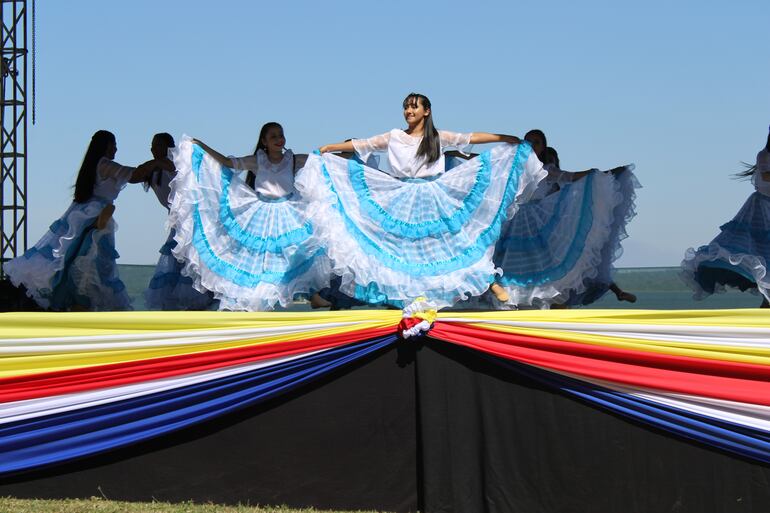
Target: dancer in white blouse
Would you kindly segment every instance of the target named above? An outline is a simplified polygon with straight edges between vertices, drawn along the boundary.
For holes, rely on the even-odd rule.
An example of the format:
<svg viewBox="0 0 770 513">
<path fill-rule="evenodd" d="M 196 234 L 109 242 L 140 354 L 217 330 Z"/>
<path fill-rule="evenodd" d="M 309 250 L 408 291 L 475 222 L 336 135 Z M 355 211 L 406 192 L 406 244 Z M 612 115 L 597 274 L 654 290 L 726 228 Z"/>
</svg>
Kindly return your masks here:
<svg viewBox="0 0 770 513">
<path fill-rule="evenodd" d="M 115 135 L 105 130 L 99 130 L 93 135 L 85 155 L 76 181 L 73 201 L 64 214 L 50 226 L 45 235 L 31 248 L 22 255 L 5 264 L 4 271 L 16 287 L 24 286 L 28 295 L 42 308 L 53 310 L 79 310 L 106 311 L 131 309 L 130 299 L 118 274 L 114 235 L 118 225 L 111 219 L 115 208 L 113 204 L 121 190 L 129 183 L 141 183 L 157 165 L 156 161 L 149 161 L 137 167 L 123 166 L 114 161 L 117 150 Z"/>
<path fill-rule="evenodd" d="M 399 304 L 424 294 L 441 306 L 448 306 L 463 298 L 480 294 L 490 287 L 500 300 L 507 300 L 506 292 L 494 283 L 495 270 L 491 257 L 501 224 L 512 212 L 522 198 L 529 196 L 546 173 L 528 145 L 520 145 L 517 136 L 477 132 L 464 134 L 437 130 L 434 125 L 431 104 L 426 96 L 412 92 L 403 102 L 403 113 L 407 126 L 405 130 L 396 129 L 374 137 L 321 146 L 321 155 L 311 155 L 296 185 L 304 195 L 320 204 L 319 229 L 323 235 L 334 270 L 342 278 L 340 290 L 365 302 Z M 446 173 L 442 150 L 448 146 L 463 150 L 473 143 L 505 143 Z M 374 152 L 386 152 L 389 170 L 383 173 L 352 160 L 346 161 L 328 152 L 355 151 L 363 162 Z"/>
<path fill-rule="evenodd" d="M 738 178 L 750 178 L 756 191 L 751 194 L 734 218 L 720 227 L 721 233 L 708 244 L 700 247 L 696 250 L 688 249 L 682 264 L 681 278 L 694 290 L 694 299 L 701 299 L 716 292 L 723 292 L 726 287 L 733 287 L 742 290 L 752 290 L 762 295 L 761 308 L 770 307 L 770 278 L 768 274 L 768 262 L 770 258 L 770 134 L 768 134 L 766 145 L 757 155 L 755 164 L 737 175 Z"/>
<path fill-rule="evenodd" d="M 191 278 L 182 274 L 184 263 L 173 257 L 173 249 L 177 244 L 174 239 L 175 231 L 172 227 L 169 231 L 166 241 L 159 250 L 160 255 L 153 275 L 144 294 L 146 308 L 150 310 L 205 310 L 211 307 L 214 298 L 210 292 L 200 292 L 195 289 Z M 176 146 L 173 137 L 167 133 L 158 133 L 152 138 L 151 149 L 152 155 L 159 164 L 145 183 L 145 190 L 152 189 L 161 205 L 168 211 L 171 190 L 170 184 L 177 174 L 173 163 L 168 156 L 169 150 Z"/>
<path fill-rule="evenodd" d="M 294 187 L 295 174 L 305 162 L 307 155 L 296 155 L 290 150 L 283 150 L 286 141 L 281 124 L 270 122 L 262 127 L 254 154 L 241 157 L 226 157 L 200 141 L 185 136 L 173 156 L 178 175 L 172 186 L 173 191 L 170 222 L 176 229 L 174 255 L 186 263 L 185 273 L 193 278 L 197 288 L 213 292 L 223 310 L 269 310 L 278 305 L 285 307 L 297 296 L 310 296 L 313 307 L 322 307 L 330 305 L 316 293 L 330 283 L 330 269 L 314 227 L 313 213 Z M 250 171 L 246 182 L 234 170 Z"/>
</svg>

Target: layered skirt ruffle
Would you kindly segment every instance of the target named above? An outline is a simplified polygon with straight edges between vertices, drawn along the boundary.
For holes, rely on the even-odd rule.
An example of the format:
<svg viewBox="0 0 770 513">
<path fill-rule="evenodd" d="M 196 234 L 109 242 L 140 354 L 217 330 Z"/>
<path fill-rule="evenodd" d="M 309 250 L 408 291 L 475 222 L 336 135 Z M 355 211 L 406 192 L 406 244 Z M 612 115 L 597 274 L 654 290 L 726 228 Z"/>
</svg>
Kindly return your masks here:
<svg viewBox="0 0 770 513">
<path fill-rule="evenodd" d="M 625 226 L 635 215 L 635 189 L 641 187 L 632 172 L 634 166 L 627 166 L 624 170 L 614 173 L 595 171 L 576 181 L 557 184 L 544 183 L 538 198 L 522 205 L 509 222 L 505 225 L 495 253 L 495 262 L 504 272 L 499 282 L 510 293 L 509 305 L 547 308 L 556 304 L 577 305 L 590 303 L 600 298 L 612 283 L 613 262 L 622 254 L 621 241 L 627 237 Z"/>
<path fill-rule="evenodd" d="M 296 180 L 297 188 L 303 196 L 317 205 L 316 223 L 321 238 L 327 242 L 327 253 L 335 274 L 340 276 L 339 292 L 368 303 L 386 303 L 398 306 L 424 295 L 441 307 L 450 306 L 459 300 L 483 293 L 495 279 L 496 271 L 492 258 L 501 227 L 523 202 L 532 196 L 546 173 L 527 143 L 519 145 L 499 145 L 439 176 L 428 179 L 397 179 L 379 170 L 331 154 L 311 155 Z"/>
<path fill-rule="evenodd" d="M 61 311 L 70 309 L 97 311 L 131 310 L 131 301 L 119 276 L 116 261 L 119 256 L 115 248 L 115 232 L 118 226 L 112 219 L 103 230 L 97 230 L 95 226 L 97 218 L 108 202 L 98 199 L 93 199 L 84 203 L 72 203 L 64 215 L 52 224 L 44 236 L 30 249 L 21 256 L 10 261 L 4 265 L 4 271 L 16 287 L 24 286 L 29 296 L 40 306 L 45 309 Z"/>
<path fill-rule="evenodd" d="M 159 251 L 160 255 L 153 275 L 147 288 L 144 293 L 145 304 L 148 310 L 208 310 L 214 302 L 213 295 L 209 292 L 200 292 L 193 287 L 193 278 L 181 274 L 185 264 L 177 260 L 173 255 L 173 249 L 178 244 L 174 239 L 175 231 L 171 229 L 167 240 Z"/>
<path fill-rule="evenodd" d="M 297 296 L 311 294 L 329 285 L 331 270 L 315 226 L 316 216 L 310 204 L 297 195 L 276 200 L 259 197 L 233 170 L 221 166 L 185 135 L 173 154 L 178 175 L 171 185 L 169 225 L 175 229 L 176 246 L 172 250 L 175 258 L 184 262 L 183 275 L 191 277 L 195 290 L 212 292 L 223 310 L 269 310 L 279 305 L 285 307 Z"/>
<path fill-rule="evenodd" d="M 726 287 L 757 291 L 770 300 L 770 280 L 767 275 L 767 263 L 770 256 L 770 198 L 758 192 L 753 192 L 733 219 L 720 227 L 721 233 L 708 244 L 700 247 L 696 250 L 689 248 L 681 265 L 681 277 L 694 291 L 694 299 L 701 299 L 716 292 L 724 292 Z"/>
</svg>

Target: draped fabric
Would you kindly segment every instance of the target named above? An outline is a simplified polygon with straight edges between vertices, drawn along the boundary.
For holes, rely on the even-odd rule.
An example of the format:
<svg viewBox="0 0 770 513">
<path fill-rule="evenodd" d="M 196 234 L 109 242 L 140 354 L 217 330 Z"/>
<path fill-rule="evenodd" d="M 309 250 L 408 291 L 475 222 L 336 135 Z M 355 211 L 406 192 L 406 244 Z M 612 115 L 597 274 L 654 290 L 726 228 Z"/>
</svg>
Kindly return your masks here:
<svg viewBox="0 0 770 513">
<path fill-rule="evenodd" d="M 0 316 L 0 475 L 47 466 L 108 451 L 190 427 L 280 395 L 395 343 L 402 312 L 362 310 L 324 313 L 127 312 L 105 313 L 13 313 Z M 506 372 L 524 374 L 546 386 L 631 419 L 701 443 L 766 463 L 770 462 L 770 321 L 760 310 L 700 311 L 594 311 L 440 312 L 428 336 L 436 342 L 466 347 L 508 363 Z"/>
</svg>

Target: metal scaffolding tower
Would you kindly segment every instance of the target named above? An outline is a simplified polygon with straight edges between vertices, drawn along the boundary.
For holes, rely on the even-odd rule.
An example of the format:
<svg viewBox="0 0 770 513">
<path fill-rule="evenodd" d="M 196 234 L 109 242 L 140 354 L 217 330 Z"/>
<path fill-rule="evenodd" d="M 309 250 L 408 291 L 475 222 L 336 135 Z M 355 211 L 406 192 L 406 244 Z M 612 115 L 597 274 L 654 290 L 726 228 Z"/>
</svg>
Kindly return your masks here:
<svg viewBox="0 0 770 513">
<path fill-rule="evenodd" d="M 0 232 L 0 277 L 5 262 L 24 252 L 27 248 L 27 34 L 27 0 L 0 0 L 0 8 L 2 19 L 2 82 L 0 120 L 0 157 L 2 161 L 0 168 L 0 203 L 1 207 Z"/>
</svg>

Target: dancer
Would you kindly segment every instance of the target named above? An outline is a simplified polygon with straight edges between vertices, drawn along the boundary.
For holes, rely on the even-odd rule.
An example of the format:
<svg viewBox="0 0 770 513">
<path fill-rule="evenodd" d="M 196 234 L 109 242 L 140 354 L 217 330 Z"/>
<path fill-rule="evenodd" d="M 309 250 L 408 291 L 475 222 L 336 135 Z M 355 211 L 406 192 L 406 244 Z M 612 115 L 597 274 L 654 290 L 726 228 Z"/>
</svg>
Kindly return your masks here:
<svg viewBox="0 0 770 513">
<path fill-rule="evenodd" d="M 327 251 L 336 274 L 341 277 L 340 291 L 368 303 L 385 303 L 397 306 L 424 295 L 440 306 L 449 306 L 461 299 L 484 292 L 491 284 L 496 293 L 504 295 L 505 291 L 494 285 L 495 270 L 491 258 L 501 224 L 514 211 L 521 200 L 529 196 L 545 173 L 529 147 L 514 136 L 485 133 L 457 133 L 437 130 L 434 125 L 431 103 L 425 95 L 411 93 L 403 100 L 403 112 L 407 127 L 369 138 L 322 146 L 318 155 L 311 155 L 296 183 L 301 193 L 319 205 L 319 230 L 327 244 Z M 442 150 L 448 147 L 464 149 L 471 144 L 504 142 L 446 174 Z M 336 151 L 355 151 L 364 163 L 373 152 L 386 152 L 390 170 L 385 172 L 329 154 Z"/>
<path fill-rule="evenodd" d="M 512 298 L 506 303 L 511 306 L 532 306 L 546 308 L 553 306 L 570 306 L 590 304 L 611 289 L 619 300 L 635 301 L 636 297 L 621 290 L 612 280 L 613 263 L 620 254 L 620 242 L 626 237 L 625 226 L 634 215 L 635 188 L 639 186 L 632 172 L 633 166 L 624 166 L 603 173 L 595 169 L 577 172 L 567 172 L 560 169 L 558 153 L 548 146 L 545 134 L 540 130 L 530 130 L 525 137 L 539 157 L 545 162 L 549 177 L 541 185 L 538 197 L 522 206 L 505 226 L 496 248 L 495 263 L 504 271 L 500 281 L 506 288 Z"/>
<path fill-rule="evenodd" d="M 27 252 L 5 264 L 4 270 L 16 287 L 23 285 L 31 298 L 45 310 L 131 310 L 130 299 L 118 274 L 114 236 L 117 226 L 111 217 L 115 209 L 113 203 L 126 183 L 141 183 L 158 163 L 153 160 L 136 167 L 123 166 L 113 161 L 117 151 L 115 136 L 108 131 L 100 130 L 93 135 L 80 168 L 75 185 L 74 200 L 64 214 L 50 226 L 46 234 Z"/>
<path fill-rule="evenodd" d="M 174 256 L 185 262 L 185 273 L 193 278 L 197 290 L 210 290 L 219 301 L 221 310 L 269 310 L 278 306 L 287 307 L 296 296 L 311 296 L 312 307 L 330 306 L 316 292 L 329 285 L 330 267 L 315 229 L 315 216 L 309 204 L 297 192 L 294 186 L 295 172 L 302 167 L 307 157 L 283 149 L 286 141 L 281 124 L 270 122 L 261 127 L 255 153 L 241 158 L 226 157 L 200 141 L 185 136 L 173 154 L 177 177 L 172 184 L 173 191 L 169 222 L 176 230 Z M 248 185 L 234 170 L 249 170 Z"/>
<path fill-rule="evenodd" d="M 174 239 L 175 231 L 172 227 L 166 241 L 160 249 L 160 256 L 153 275 L 144 294 L 145 304 L 148 310 L 206 310 L 213 304 L 213 295 L 209 292 L 198 292 L 193 286 L 193 279 L 182 274 L 184 263 L 176 260 L 172 252 L 177 243 Z M 151 151 L 157 165 L 145 183 L 145 189 L 152 189 L 161 205 L 168 211 L 169 207 L 170 183 L 177 173 L 173 163 L 168 156 L 170 149 L 175 147 L 174 139 L 169 133 L 158 133 L 152 138 Z"/>
<path fill-rule="evenodd" d="M 716 292 L 723 292 L 726 286 L 738 288 L 743 291 L 748 290 L 756 291 L 763 296 L 760 307 L 768 308 L 770 295 L 770 280 L 767 273 L 767 263 L 770 258 L 770 134 L 768 134 L 766 145 L 757 155 L 755 164 L 737 175 L 738 178 L 750 178 L 755 189 L 733 219 L 720 227 L 721 232 L 707 245 L 702 246 L 695 250 L 689 248 L 681 265 L 681 277 L 694 291 L 694 298 L 700 300 Z"/>
</svg>

